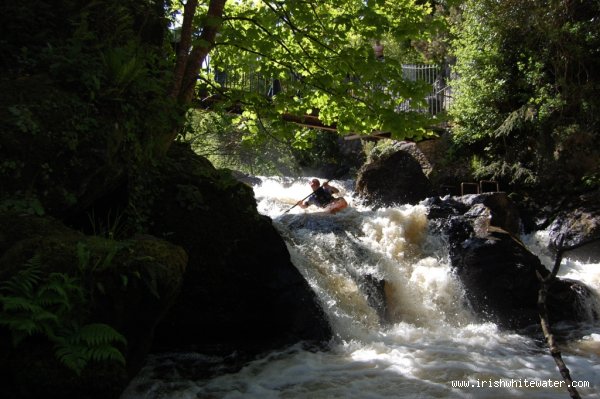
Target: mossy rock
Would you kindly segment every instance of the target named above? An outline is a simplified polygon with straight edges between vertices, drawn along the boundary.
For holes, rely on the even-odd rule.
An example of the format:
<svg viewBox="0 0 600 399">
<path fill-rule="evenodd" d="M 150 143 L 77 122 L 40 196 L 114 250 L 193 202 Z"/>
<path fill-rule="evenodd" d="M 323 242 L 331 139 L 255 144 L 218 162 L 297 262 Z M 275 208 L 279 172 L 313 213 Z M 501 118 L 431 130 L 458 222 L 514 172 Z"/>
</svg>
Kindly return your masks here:
<svg viewBox="0 0 600 399">
<path fill-rule="evenodd" d="M 59 362 L 54 354 L 54 345 L 43 335 L 33 335 L 14 347 L 6 345 L 0 369 L 9 392 L 15 392 L 16 397 L 57 397 L 106 398 L 117 397 L 133 375 L 139 370 L 151 346 L 154 329 L 178 296 L 187 262 L 187 255 L 182 248 L 150 236 L 141 236 L 125 241 L 117 241 L 95 236 L 87 236 L 64 226 L 55 219 L 22 214 L 1 213 L 0 218 L 0 247 L 4 249 L 0 258 L 0 282 L 7 281 L 36 256 L 44 280 L 52 273 L 61 273 L 72 277 L 85 293 L 83 298 L 71 298 L 73 309 L 67 317 L 81 326 L 93 323 L 107 324 L 124 336 L 127 341 L 127 346 L 119 346 L 126 360 L 126 364 L 91 361 L 79 376 Z M 6 328 L 1 328 L 0 335 L 9 343 L 11 334 Z M 35 384 L 25 385 L 33 380 Z"/>
</svg>

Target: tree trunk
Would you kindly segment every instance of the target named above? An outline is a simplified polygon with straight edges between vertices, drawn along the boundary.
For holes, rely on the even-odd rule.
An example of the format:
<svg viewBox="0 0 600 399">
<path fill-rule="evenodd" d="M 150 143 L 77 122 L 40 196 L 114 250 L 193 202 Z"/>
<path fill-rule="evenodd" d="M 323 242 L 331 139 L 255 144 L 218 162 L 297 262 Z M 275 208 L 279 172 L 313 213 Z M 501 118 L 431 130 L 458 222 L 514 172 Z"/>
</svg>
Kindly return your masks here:
<svg viewBox="0 0 600 399">
<path fill-rule="evenodd" d="M 198 0 L 189 0 L 185 3 L 180 39 L 176 56 L 176 62 L 171 90 L 169 94 L 171 98 L 178 99 L 187 63 L 188 57 L 192 43 L 193 25 L 193 21 L 198 4 Z"/>
<path fill-rule="evenodd" d="M 186 112 L 195 95 L 195 86 L 201 66 L 209 52 L 214 46 L 216 36 L 222 24 L 224 7 L 227 0 L 210 0 L 208 11 L 203 20 L 203 26 L 194 29 L 193 21 L 198 4 L 198 0 L 188 0 L 184 7 L 184 15 L 173 80 L 169 96 L 181 105 L 182 112 Z M 166 132 L 157 142 L 156 152 L 160 155 L 165 155 L 182 126 L 175 126 L 170 132 Z M 193 33 L 198 30 L 202 32 L 194 45 L 192 42 Z"/>
</svg>

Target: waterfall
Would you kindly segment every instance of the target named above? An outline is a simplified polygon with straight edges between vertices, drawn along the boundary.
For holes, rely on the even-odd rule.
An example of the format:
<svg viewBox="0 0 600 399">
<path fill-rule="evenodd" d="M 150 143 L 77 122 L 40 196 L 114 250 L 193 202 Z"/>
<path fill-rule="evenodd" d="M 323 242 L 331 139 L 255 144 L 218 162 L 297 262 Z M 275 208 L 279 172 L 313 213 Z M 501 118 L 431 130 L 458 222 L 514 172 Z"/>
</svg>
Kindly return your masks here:
<svg viewBox="0 0 600 399">
<path fill-rule="evenodd" d="M 451 271 L 445 238 L 428 233 L 427 208 L 422 205 L 371 209 L 352 197 L 352 181 L 332 181 L 351 206 L 333 216 L 315 208 L 301 209 L 292 205 L 311 191 L 306 179 L 262 177 L 262 183 L 254 188 L 260 212 L 269 216 L 286 241 L 292 260 L 316 293 L 333 328 L 335 337 L 327 351 L 309 351 L 297 346 L 274 352 L 250 363 L 238 371 L 203 380 L 190 380 L 181 373 L 182 365 L 206 360 L 202 354 L 154 356 L 121 398 L 395 398 L 404 397 L 435 398 L 486 398 L 513 397 L 564 398 L 568 393 L 544 344 L 529 337 L 501 330 L 492 323 L 480 323 L 468 307 L 461 284 Z M 573 379 L 582 383 L 577 389 L 583 397 L 600 398 L 600 336 L 598 325 L 580 326 L 570 342 L 561 349 Z M 561 274 L 583 281 L 596 291 L 600 292 L 600 263 L 570 261 L 567 257 Z M 543 233 L 526 237 L 545 263 Z"/>
</svg>

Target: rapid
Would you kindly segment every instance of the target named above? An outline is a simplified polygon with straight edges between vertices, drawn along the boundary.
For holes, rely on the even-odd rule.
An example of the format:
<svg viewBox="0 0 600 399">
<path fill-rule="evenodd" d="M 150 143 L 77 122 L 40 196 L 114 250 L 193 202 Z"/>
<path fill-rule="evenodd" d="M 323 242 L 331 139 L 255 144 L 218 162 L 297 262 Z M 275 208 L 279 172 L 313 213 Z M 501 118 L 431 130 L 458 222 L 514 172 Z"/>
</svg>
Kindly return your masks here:
<svg viewBox="0 0 600 399">
<path fill-rule="evenodd" d="M 292 205 L 309 193 L 308 178 L 261 177 L 262 183 L 254 187 L 260 213 L 270 216 L 286 242 L 293 262 L 315 291 L 335 332 L 327 350 L 307 349 L 300 345 L 271 353 L 248 364 L 238 371 L 203 380 L 188 380 L 180 369 L 191 359 L 203 360 L 203 354 L 185 354 L 153 357 L 124 393 L 121 399 L 204 398 L 503 398 L 511 397 L 566 398 L 569 393 L 543 341 L 513 332 L 501 331 L 494 323 L 481 323 L 470 310 L 460 283 L 453 275 L 444 238 L 428 232 L 427 208 L 423 205 L 371 209 L 361 204 L 352 194 L 353 181 L 332 181 L 351 206 L 335 215 L 322 213 L 314 207 L 304 210 Z M 555 326 L 561 335 L 570 337 L 562 347 L 563 357 L 583 398 L 600 398 L 600 324 L 592 323 L 582 326 Z M 600 266 L 599 259 L 582 261 L 565 257 L 559 275 L 580 280 L 600 294 Z M 544 231 L 524 237 L 525 242 L 549 269 L 554 260 L 544 249 L 548 238 Z"/>
</svg>

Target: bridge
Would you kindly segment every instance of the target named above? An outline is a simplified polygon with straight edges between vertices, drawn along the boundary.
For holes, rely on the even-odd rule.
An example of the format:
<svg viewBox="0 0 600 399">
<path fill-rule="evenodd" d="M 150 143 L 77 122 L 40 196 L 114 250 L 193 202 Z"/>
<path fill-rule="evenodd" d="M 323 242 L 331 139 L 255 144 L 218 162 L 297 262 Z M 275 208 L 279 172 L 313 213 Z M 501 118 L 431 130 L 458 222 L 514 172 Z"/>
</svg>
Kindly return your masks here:
<svg viewBox="0 0 600 399">
<path fill-rule="evenodd" d="M 230 92 L 235 91 L 257 94 L 269 99 L 281 93 L 291 93 L 298 96 L 298 91 L 292 93 L 293 84 L 301 80 L 299 76 L 293 73 L 289 73 L 287 79 L 279 79 L 267 76 L 262 73 L 250 70 L 242 72 L 236 72 L 213 69 L 208 65 L 204 70 L 204 75 L 209 77 L 201 89 L 196 105 L 198 108 L 211 109 L 214 105 L 223 101 L 225 95 Z M 423 81 L 432 87 L 425 97 L 427 107 L 417 107 L 413 105 L 416 101 L 406 100 L 394 109 L 396 113 L 414 111 L 422 113 L 427 113 L 433 116 L 446 112 L 452 101 L 452 88 L 445 83 L 447 74 L 441 66 L 429 64 L 402 64 L 403 78 L 410 81 Z M 314 110 L 312 114 L 300 116 L 289 114 L 284 114 L 280 117 L 285 121 L 306 127 L 332 131 L 337 131 L 336 124 L 327 125 L 318 119 L 318 110 Z M 229 107 L 228 112 L 240 114 L 243 110 L 241 104 Z M 373 138 L 382 138 L 390 135 L 384 132 L 372 133 Z M 365 137 L 362 135 L 349 135 L 346 139 Z"/>
</svg>

